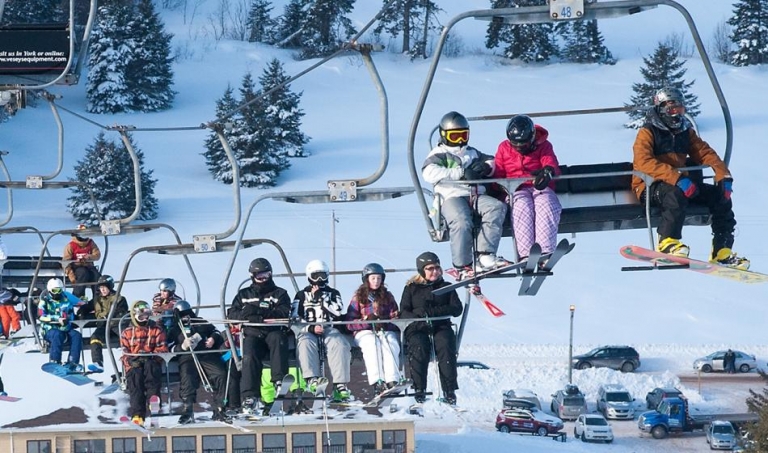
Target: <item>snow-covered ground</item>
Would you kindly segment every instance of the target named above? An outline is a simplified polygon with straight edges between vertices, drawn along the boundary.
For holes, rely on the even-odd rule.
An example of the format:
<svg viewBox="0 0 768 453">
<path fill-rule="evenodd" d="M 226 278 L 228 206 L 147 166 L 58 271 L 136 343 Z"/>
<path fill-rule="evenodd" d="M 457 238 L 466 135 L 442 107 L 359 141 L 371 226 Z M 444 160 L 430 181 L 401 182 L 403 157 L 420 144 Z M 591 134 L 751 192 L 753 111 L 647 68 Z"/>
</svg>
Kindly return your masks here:
<svg viewBox="0 0 768 453">
<path fill-rule="evenodd" d="M 497 280 L 484 284 L 484 292 L 508 314 L 497 320 L 473 304 L 462 341 L 461 360 L 481 360 L 494 368 L 486 371 L 460 369 L 458 402 L 470 411 L 458 416 L 427 403 L 425 418 L 417 420 L 417 449 L 424 452 L 525 451 L 583 451 L 604 448 L 572 441 L 561 444 L 538 438 L 497 434 L 492 428 L 504 389 L 527 388 L 537 392 L 546 411 L 552 394 L 568 381 L 569 305 L 574 304 L 574 354 L 602 344 L 631 344 L 638 349 L 643 363 L 639 372 L 626 374 L 605 370 L 573 371 L 573 379 L 587 395 L 592 410 L 600 383 L 621 383 L 633 393 L 641 410 L 646 392 L 657 386 L 679 386 L 699 413 L 743 411 L 747 388 L 762 388 L 761 382 L 739 374 L 730 385 L 703 379 L 701 386 L 679 381 L 678 375 L 692 375 L 692 360 L 728 346 L 757 355 L 760 366 L 766 366 L 768 345 L 763 336 L 765 286 L 739 284 L 684 271 L 623 273 L 619 247 L 628 243 L 647 244 L 645 230 L 580 234 L 574 239 L 578 247 L 561 262 L 535 298 L 519 298 L 514 280 Z M 632 83 L 641 81 L 642 58 L 671 33 L 683 33 L 686 23 L 669 7 L 599 24 L 608 47 L 619 60 L 615 66 L 560 64 L 520 66 L 481 52 L 486 22 L 469 21 L 458 28 L 468 52 L 465 56 L 442 61 L 423 115 L 417 139 L 417 166 L 427 151 L 428 132 L 444 112 L 457 109 L 469 116 L 619 106 L 629 101 Z M 244 237 L 274 239 L 284 248 L 293 269 L 301 271 L 310 259 L 334 260 L 338 270 L 357 270 L 373 260 L 389 268 L 412 268 L 415 255 L 430 249 L 449 261 L 448 245 L 431 243 L 414 197 L 365 204 L 295 205 L 268 200 L 257 204 Z M 304 132 L 312 137 L 310 158 L 295 160 L 273 191 L 242 189 L 244 213 L 257 198 L 273 192 L 325 190 L 327 180 L 364 178 L 380 164 L 379 98 L 366 69 L 357 56 L 336 58 L 292 84 L 293 90 L 303 92 Z M 201 13 L 184 21 L 180 11 L 161 11 L 174 37 L 174 46 L 187 51 L 175 66 L 177 99 L 173 110 L 154 114 L 86 115 L 83 85 L 51 89 L 63 97 L 58 103 L 100 124 L 151 127 L 195 126 L 214 118 L 214 104 L 229 84 L 237 88 L 246 70 L 258 77 L 273 56 L 282 59 L 288 74 L 296 74 L 315 62 L 293 60 L 291 53 L 261 45 L 205 39 L 205 11 L 217 2 L 201 2 Z M 233 220 L 232 188 L 210 180 L 202 155 L 205 131 L 138 132 L 133 136 L 158 181 L 159 221 L 173 226 L 186 244 L 195 235 L 227 231 Z M 715 63 L 715 71 L 729 105 L 734 125 L 734 200 L 738 226 L 735 249 L 752 259 L 754 270 L 768 270 L 765 234 L 767 197 L 763 183 L 766 74 L 765 67 L 736 68 Z M 38 371 L 43 356 L 6 352 L 0 370 L 8 392 L 24 399 L 0 412 L 0 425 L 45 414 L 65 405 L 81 406 L 93 421 L 101 412 L 93 389 L 77 388 Z M 408 130 L 430 61 L 413 61 L 390 52 L 373 55 L 389 99 L 391 154 L 386 172 L 372 187 L 411 186 L 405 152 Z M 634 131 L 623 129 L 623 114 L 540 118 L 563 164 L 630 161 Z M 10 152 L 2 158 L 15 182 L 29 175 L 51 174 L 56 165 L 57 130 L 49 108 L 43 103 L 0 125 L 0 149 Z M 263 246 L 240 252 L 229 275 L 231 252 L 190 256 L 205 305 L 218 304 L 222 293 L 229 302 L 251 259 L 266 255 L 281 272 L 277 252 Z M 44 230 L 73 229 L 75 222 L 65 211 L 67 191 L 13 191 L 13 217 L 6 227 L 31 225 Z M 138 254 L 126 270 L 128 279 L 156 279 L 126 285 L 123 291 L 129 300 L 152 297 L 159 278 L 174 277 L 192 300 L 195 286 L 180 257 Z M 697 121 L 703 138 L 722 154 L 726 140 L 721 109 L 696 56 L 685 64 L 703 109 Z M 700 435 L 662 441 L 640 438 L 634 422 L 613 422 L 618 436 L 610 451 L 700 451 L 707 447 Z M 64 171 L 56 180 L 68 178 L 100 128 L 64 112 Z M 111 238 L 104 272 L 119 276 L 130 254 L 139 247 L 174 243 L 170 233 L 158 231 Z M 730 2 L 688 0 L 679 2 L 690 11 L 705 41 L 710 41 L 716 25 L 730 15 Z M 491 154 L 503 137 L 504 121 L 473 124 L 471 144 Z M 3 236 L 11 254 L 32 255 L 40 253 L 37 236 L 16 234 Z M 696 258 L 709 253 L 709 229 L 686 227 L 684 237 Z M 487 8 L 485 0 L 440 2 L 447 11 L 442 22 L 465 9 Z M 358 4 L 354 17 L 358 26 L 368 21 L 379 2 L 364 1 Z M 360 280 L 356 275 L 337 277 L 336 285 L 348 299 Z M 409 272 L 388 274 L 386 283 L 398 297 Z M 53 239 L 51 249 L 63 248 L 66 237 Z M 220 317 L 216 309 L 204 313 L 210 320 Z M 501 254 L 512 246 L 504 239 Z"/>
</svg>

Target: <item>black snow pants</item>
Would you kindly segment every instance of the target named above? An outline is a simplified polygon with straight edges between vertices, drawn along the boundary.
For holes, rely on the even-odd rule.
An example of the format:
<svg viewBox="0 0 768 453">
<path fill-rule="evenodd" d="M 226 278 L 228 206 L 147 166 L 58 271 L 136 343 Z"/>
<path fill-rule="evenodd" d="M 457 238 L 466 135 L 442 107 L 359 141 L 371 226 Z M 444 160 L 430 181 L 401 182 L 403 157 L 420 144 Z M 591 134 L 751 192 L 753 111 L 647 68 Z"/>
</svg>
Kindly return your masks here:
<svg viewBox="0 0 768 453">
<path fill-rule="evenodd" d="M 161 366 L 159 362 L 153 359 L 135 360 L 136 366 L 132 365 L 126 375 L 126 380 L 130 401 L 130 416 L 137 416 L 146 417 L 149 396 L 155 395 L 160 396 L 161 384 Z"/>
<path fill-rule="evenodd" d="M 264 366 L 263 361 L 268 354 L 273 378 L 277 375 L 279 380 L 288 373 L 288 338 L 285 331 L 279 330 L 272 330 L 264 337 L 249 336 L 247 332 L 243 339 L 243 356 L 240 385 L 242 399 L 250 397 L 261 397 L 260 391 L 262 370 Z"/>
<path fill-rule="evenodd" d="M 196 355 L 203 371 L 205 374 L 213 390 L 216 407 L 224 408 L 224 404 L 226 387 L 226 370 L 225 365 L 219 354 L 209 353 L 197 353 Z M 201 382 L 201 377 L 194 362 L 194 359 L 191 354 L 180 355 L 178 360 L 180 377 L 180 397 L 184 403 L 195 403 L 197 392 Z"/>
<path fill-rule="evenodd" d="M 413 382 L 413 388 L 418 391 L 424 391 L 427 387 L 428 366 L 431 358 L 433 347 L 437 358 L 440 382 L 443 392 L 458 390 L 457 375 L 457 357 L 456 338 L 453 330 L 450 326 L 436 327 L 433 335 L 434 345 L 430 342 L 429 334 L 422 330 L 410 332 L 405 340 L 409 362 L 410 376 Z"/>
</svg>

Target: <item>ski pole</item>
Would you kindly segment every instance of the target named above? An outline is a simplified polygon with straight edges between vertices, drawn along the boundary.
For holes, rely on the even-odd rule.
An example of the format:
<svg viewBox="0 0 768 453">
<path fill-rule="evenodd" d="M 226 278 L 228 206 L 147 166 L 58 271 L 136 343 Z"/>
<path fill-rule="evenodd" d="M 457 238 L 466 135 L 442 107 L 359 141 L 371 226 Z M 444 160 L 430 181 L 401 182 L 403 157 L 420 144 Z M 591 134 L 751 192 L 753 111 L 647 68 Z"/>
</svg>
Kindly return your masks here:
<svg viewBox="0 0 768 453">
<path fill-rule="evenodd" d="M 210 383 L 199 360 L 194 351 L 194 348 L 190 347 L 190 352 L 192 356 L 193 360 L 201 379 L 204 389 L 208 393 L 212 393 L 213 391 Z M 178 322 L 185 340 L 188 340 L 189 338 L 186 333 L 183 323 L 181 319 L 179 319 Z"/>
</svg>

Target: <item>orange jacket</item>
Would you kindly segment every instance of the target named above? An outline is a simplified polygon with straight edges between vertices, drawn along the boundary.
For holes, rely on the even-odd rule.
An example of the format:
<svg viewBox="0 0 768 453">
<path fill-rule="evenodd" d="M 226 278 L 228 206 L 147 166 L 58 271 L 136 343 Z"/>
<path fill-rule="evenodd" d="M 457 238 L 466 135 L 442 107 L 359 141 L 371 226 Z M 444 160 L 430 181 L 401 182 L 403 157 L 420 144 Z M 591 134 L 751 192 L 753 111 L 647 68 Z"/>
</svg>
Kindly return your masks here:
<svg viewBox="0 0 768 453">
<path fill-rule="evenodd" d="M 675 185 L 683 173 L 676 168 L 686 167 L 686 160 L 689 156 L 698 165 L 709 165 L 715 173 L 715 182 L 732 177 L 726 165 L 708 143 L 701 139 L 692 128 L 683 131 L 678 134 L 672 134 L 668 131 L 659 128 L 652 124 L 647 123 L 644 127 L 639 130 L 633 146 L 633 164 L 634 170 L 642 172 L 658 180 Z M 688 140 L 687 149 L 674 151 L 661 149 L 663 145 L 656 143 L 654 135 L 660 137 L 668 145 L 674 146 L 675 140 Z M 632 176 L 632 189 L 639 200 L 646 185 L 640 177 Z M 680 136 L 687 133 L 687 137 Z"/>
</svg>

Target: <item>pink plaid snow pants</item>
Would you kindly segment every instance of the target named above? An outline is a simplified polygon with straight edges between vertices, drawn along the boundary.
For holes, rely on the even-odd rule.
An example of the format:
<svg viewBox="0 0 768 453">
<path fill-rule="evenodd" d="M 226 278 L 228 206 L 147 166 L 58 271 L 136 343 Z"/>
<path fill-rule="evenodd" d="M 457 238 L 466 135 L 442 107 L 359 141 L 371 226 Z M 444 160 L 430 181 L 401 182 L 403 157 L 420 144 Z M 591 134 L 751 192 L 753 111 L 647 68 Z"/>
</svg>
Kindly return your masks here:
<svg viewBox="0 0 768 453">
<path fill-rule="evenodd" d="M 530 249 L 534 243 L 539 243 L 543 253 L 548 253 L 553 251 L 556 245 L 558 228 L 562 207 L 555 192 L 549 186 L 542 191 L 537 190 L 530 186 L 521 188 L 513 193 L 511 217 L 515 240 L 519 257 L 523 258 L 528 256 Z"/>
</svg>

